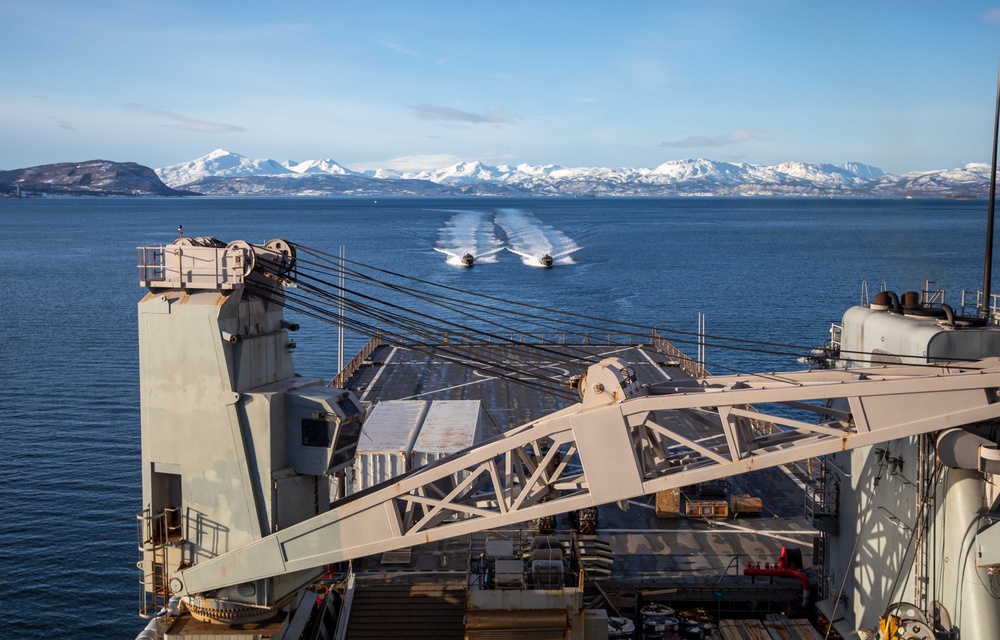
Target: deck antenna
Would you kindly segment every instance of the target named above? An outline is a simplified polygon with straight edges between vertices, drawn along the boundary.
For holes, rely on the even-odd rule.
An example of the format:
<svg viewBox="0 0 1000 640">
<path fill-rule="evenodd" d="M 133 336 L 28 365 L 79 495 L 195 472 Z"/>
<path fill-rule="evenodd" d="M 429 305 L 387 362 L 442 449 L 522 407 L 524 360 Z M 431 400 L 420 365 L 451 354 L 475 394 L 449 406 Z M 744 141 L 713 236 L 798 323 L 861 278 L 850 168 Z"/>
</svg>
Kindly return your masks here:
<svg viewBox="0 0 1000 640">
<path fill-rule="evenodd" d="M 339 295 L 338 308 L 339 312 L 338 333 L 338 373 L 344 371 L 344 327 L 345 323 L 344 312 L 345 308 L 344 291 L 345 248 L 342 244 L 340 247 L 339 276 Z"/>
<path fill-rule="evenodd" d="M 697 356 L 698 364 L 700 371 L 704 371 L 705 363 L 706 330 L 705 323 L 705 316 L 702 312 L 698 312 L 698 335 Z"/>
<path fill-rule="evenodd" d="M 997 100 L 995 111 L 995 116 L 990 183 L 990 189 L 988 205 L 988 214 L 984 268 L 983 303 L 984 315 L 988 323 L 992 315 L 991 302 L 991 280 L 995 206 L 997 162 L 998 132 L 1000 128 L 1000 66 L 998 69 Z"/>
</svg>

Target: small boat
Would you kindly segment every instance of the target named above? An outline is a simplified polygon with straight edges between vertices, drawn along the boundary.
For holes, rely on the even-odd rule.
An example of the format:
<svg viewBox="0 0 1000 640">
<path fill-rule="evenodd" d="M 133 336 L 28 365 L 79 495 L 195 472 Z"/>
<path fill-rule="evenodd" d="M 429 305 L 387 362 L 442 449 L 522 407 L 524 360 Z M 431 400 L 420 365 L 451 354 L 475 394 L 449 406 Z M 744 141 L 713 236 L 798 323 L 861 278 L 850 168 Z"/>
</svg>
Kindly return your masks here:
<svg viewBox="0 0 1000 640">
<path fill-rule="evenodd" d="M 544 254 L 539 260 L 542 266 L 547 268 L 553 266 L 553 257 L 549 254 Z"/>
<path fill-rule="evenodd" d="M 464 266 L 469 267 L 473 266 L 475 260 L 474 256 L 470 253 L 466 253 L 462 256 L 461 261 Z"/>
</svg>

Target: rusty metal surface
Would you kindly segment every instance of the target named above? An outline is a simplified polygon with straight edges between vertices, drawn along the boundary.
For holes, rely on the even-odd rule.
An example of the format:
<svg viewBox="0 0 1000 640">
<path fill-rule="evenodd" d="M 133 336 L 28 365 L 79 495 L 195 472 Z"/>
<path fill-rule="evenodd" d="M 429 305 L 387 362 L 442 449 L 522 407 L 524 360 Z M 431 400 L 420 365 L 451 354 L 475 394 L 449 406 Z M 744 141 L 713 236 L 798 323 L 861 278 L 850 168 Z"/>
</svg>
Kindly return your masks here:
<svg viewBox="0 0 1000 640">
<path fill-rule="evenodd" d="M 215 637 L 220 633 L 220 629 L 224 629 L 227 637 L 234 637 L 243 640 L 264 640 L 274 637 L 281 628 L 286 614 L 282 613 L 275 619 L 264 622 L 254 623 L 246 623 L 235 626 L 222 626 L 216 623 L 200 621 L 189 615 L 183 615 L 175 618 L 165 633 L 165 640 L 175 640 L 198 639 Z"/>
</svg>

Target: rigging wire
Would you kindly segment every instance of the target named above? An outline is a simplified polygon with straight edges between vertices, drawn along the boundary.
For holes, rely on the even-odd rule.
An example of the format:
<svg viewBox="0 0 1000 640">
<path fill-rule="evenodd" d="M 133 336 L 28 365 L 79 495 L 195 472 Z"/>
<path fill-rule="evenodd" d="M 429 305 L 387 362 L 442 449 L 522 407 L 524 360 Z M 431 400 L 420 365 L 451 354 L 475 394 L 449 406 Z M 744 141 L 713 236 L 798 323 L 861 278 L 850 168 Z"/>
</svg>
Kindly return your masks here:
<svg viewBox="0 0 1000 640">
<path fill-rule="evenodd" d="M 526 321 L 529 326 L 533 325 L 540 328 L 557 333 L 566 333 L 566 324 L 557 324 L 549 317 L 541 317 L 522 313 L 499 307 L 495 307 L 448 296 L 438 296 L 419 290 L 384 282 L 362 274 L 357 278 L 350 278 L 355 282 L 361 282 L 385 288 L 411 296 L 430 304 L 441 307 L 450 311 L 513 333 L 521 334 L 526 333 L 525 329 L 503 324 L 489 319 L 489 317 L 473 313 L 469 308 L 480 309 L 494 315 L 515 319 L 524 325 Z M 604 327 L 584 326 L 587 328 L 621 334 L 621 331 Z M 528 332 L 530 337 L 543 341 L 544 331 L 538 335 Z M 592 354 L 577 350 L 585 358 L 590 358 Z M 641 339 L 647 338 L 649 334 L 642 334 Z M 456 304 L 447 304 L 441 300 L 446 300 Z M 636 337 L 631 332 L 629 337 Z M 497 338 L 496 333 L 492 337 Z"/>
<path fill-rule="evenodd" d="M 354 295 L 363 299 L 373 301 L 385 306 L 420 318 L 424 318 L 448 325 L 469 334 L 475 334 L 499 341 L 506 341 L 502 336 L 477 329 L 473 327 L 442 319 L 367 295 L 357 292 L 350 292 Z M 562 358 L 563 354 L 533 343 L 532 347 L 549 355 Z M 316 287 L 309 286 L 308 290 L 316 296 L 332 298 L 334 294 L 330 294 Z M 375 307 L 353 303 L 346 304 L 354 304 L 356 309 L 362 312 L 374 312 Z M 321 279 L 304 276 L 307 278 L 328 286 L 332 284 Z M 584 354 L 587 359 L 593 360 L 593 356 L 589 354 Z M 428 328 L 436 328 L 432 325 L 425 323 Z M 408 316 L 399 315 L 402 319 Z"/>
<path fill-rule="evenodd" d="M 297 259 L 294 275 L 284 272 L 268 272 L 263 264 L 258 267 L 264 274 L 281 280 L 289 276 L 296 281 L 299 289 L 316 297 L 330 299 L 344 304 L 363 316 L 384 322 L 433 342 L 440 340 L 444 334 L 446 342 L 449 330 L 433 323 L 441 323 L 464 332 L 470 337 L 475 334 L 500 343 L 519 344 L 557 358 L 559 364 L 578 366 L 581 360 L 592 362 L 596 359 L 593 355 L 579 349 L 573 350 L 582 356 L 571 360 L 566 360 L 566 353 L 532 343 L 513 340 L 513 333 L 510 338 L 426 314 L 355 291 L 349 291 L 344 287 L 314 276 L 300 273 Z M 352 281 L 372 284 L 410 295 L 443 307 L 461 315 L 483 322 L 483 318 L 456 307 L 435 302 L 437 298 L 445 297 L 449 300 L 501 313 L 509 313 L 503 309 L 446 296 L 433 296 L 426 292 L 382 281 L 349 268 L 353 276 Z M 701 344 L 721 349 L 796 358 L 800 353 L 705 342 L 700 340 Z M 452 291 L 462 291 L 455 288 L 397 274 L 349 260 L 353 264 L 406 279 L 428 284 Z M 328 289 L 344 293 L 349 292 L 354 296 L 399 310 L 390 311 L 356 301 L 346 302 L 344 296 L 332 293 Z M 751 344 L 783 346 L 779 343 L 770 343 L 715 336 L 723 340 Z M 608 328 L 568 321 L 568 324 L 601 331 L 616 332 Z M 547 310 L 553 315 L 566 315 L 585 318 L 590 317 L 570 312 Z M 466 295 L 494 300 L 499 298 L 469 292 L 462 292 Z M 321 267 L 331 273 L 341 273 L 341 266 Z M 302 282 L 303 277 L 329 288 L 325 289 Z M 673 338 L 678 344 L 696 344 L 696 341 Z M 884 364 L 872 358 L 856 360 L 870 364 Z M 513 302 L 513 304 L 535 309 L 544 309 L 535 305 Z M 631 323 L 623 323 L 596 318 L 622 326 L 641 326 Z M 912 366 L 936 367 L 939 365 L 927 363 L 918 363 Z M 716 364 L 714 366 L 740 373 L 746 372 Z M 487 320 L 485 323 L 511 330 L 509 326 L 493 323 Z M 532 318 L 538 321 L 536 316 L 518 314 L 519 319 Z M 371 335 L 370 324 L 366 329 L 361 329 L 361 333 Z M 507 366 L 506 363 L 495 362 L 492 366 Z M 399 344 L 405 344 L 404 336 L 399 336 Z M 689 332 L 674 331 L 683 335 L 694 335 Z M 297 245 L 308 253 L 311 249 Z M 790 348 L 799 348 L 794 345 L 783 345 Z M 887 354 L 880 354 L 880 359 L 885 358 Z M 517 370 L 519 374 L 524 375 L 523 370 Z M 332 313 L 324 309 L 321 313 Z M 781 380 L 777 375 L 772 377 Z M 412 314 L 415 318 L 404 314 Z"/>
<path fill-rule="evenodd" d="M 511 366 L 507 360 L 501 361 L 490 360 L 461 350 L 461 346 L 449 346 L 421 344 L 405 338 L 406 336 L 365 323 L 345 318 L 344 323 L 360 334 L 371 337 L 380 336 L 385 342 L 454 363 L 469 366 L 470 362 L 490 375 L 505 379 L 511 382 L 528 386 L 539 386 L 538 382 L 549 383 L 541 385 L 553 393 L 574 400 L 579 400 L 577 396 L 566 388 L 564 381 L 556 377 L 541 375 L 528 369 Z M 329 324 L 337 324 L 341 319 L 336 313 L 306 301 L 292 300 L 290 305 L 287 295 L 284 300 L 274 299 L 271 291 L 247 281 L 246 286 L 248 292 L 259 297 L 271 297 L 272 301 L 282 307 Z M 517 376 L 533 379 L 539 381 L 534 383 Z"/>
<path fill-rule="evenodd" d="M 673 335 L 698 337 L 699 333 L 669 328 L 655 328 L 644 325 L 566 311 L 556 310 L 528 303 L 507 300 L 494 296 L 472 292 L 395 272 L 345 258 L 347 262 L 358 267 L 402 279 L 466 295 L 543 312 L 551 316 L 577 318 L 593 322 L 606 323 L 602 326 L 566 320 L 562 324 L 606 332 L 646 337 L 649 330 Z M 701 343 L 714 348 L 781 356 L 806 357 L 813 355 L 814 347 L 778 342 L 754 340 L 711 334 L 701 334 L 704 338 L 724 342 Z M 298 249 L 319 259 L 333 258 L 332 254 L 302 245 L 296 245 Z M 841 349 L 839 353 L 866 356 L 854 360 L 860 363 L 880 363 L 865 352 Z M 402 291 L 409 290 L 404 287 L 384 282 L 351 269 L 359 277 Z M 740 347 L 725 342 L 781 349 L 795 350 L 794 352 Z M 336 266 L 328 267 L 321 262 L 314 262 L 298 256 L 297 260 L 321 268 L 336 269 Z M 879 354 L 883 357 L 920 358 L 924 356 L 905 354 Z M 672 338 L 672 341 L 682 344 L 697 344 L 696 340 Z M 471 302 L 465 300 L 458 300 L 464 303 L 494 310 L 498 308 Z M 539 320 L 537 316 L 522 314 L 518 318 Z M 619 327 L 642 329 L 642 333 L 626 331 Z"/>
<path fill-rule="evenodd" d="M 468 334 L 477 333 L 495 341 L 530 345 L 534 349 L 544 352 L 548 355 L 558 357 L 561 364 L 572 364 L 581 359 L 595 361 L 593 355 L 580 349 L 573 349 L 578 354 L 578 358 L 570 361 L 565 361 L 565 353 L 534 344 L 515 341 L 494 333 L 485 332 L 466 325 L 459 324 L 421 313 L 409 308 L 387 302 L 381 299 L 354 291 L 349 291 L 340 286 L 321 279 L 305 276 L 308 279 L 317 281 L 327 287 L 351 293 L 357 297 L 365 299 L 400 310 L 400 314 L 386 318 L 386 314 L 391 313 L 372 306 L 354 302 L 348 303 L 361 313 L 370 317 L 377 317 L 394 323 L 403 319 L 409 322 L 418 322 L 402 314 L 410 314 L 437 322 L 442 322 Z M 298 288 L 321 298 L 336 299 L 339 305 L 341 300 L 339 296 L 321 288 L 303 283 L 300 276 L 297 280 Z M 427 323 L 423 323 L 428 330 L 432 329 L 444 334 L 448 334 L 446 330 Z M 512 327 L 503 327 L 515 333 L 523 333 Z"/>
<path fill-rule="evenodd" d="M 372 336 L 379 335 L 387 342 L 415 350 L 421 350 L 413 340 L 407 340 L 406 336 L 399 333 L 388 331 L 383 327 L 377 327 L 373 325 L 345 319 L 346 323 L 365 335 Z M 456 357 L 460 356 L 466 360 L 470 360 L 483 367 L 500 368 L 505 368 L 521 375 L 528 375 L 545 380 L 554 380 L 551 378 L 537 375 L 525 370 L 512 367 L 509 359 L 504 361 L 492 360 L 465 352 L 459 344 L 448 349 L 444 347 L 437 347 L 437 351 L 448 350 Z M 335 314 L 325 309 L 306 303 L 301 303 L 320 313 L 325 314 L 328 322 L 334 323 L 339 321 Z M 427 345 L 427 337 L 436 337 L 431 334 L 421 334 L 410 330 L 411 334 L 424 338 Z M 390 325 L 399 327 L 399 322 L 394 325 Z M 514 362 L 522 362 L 515 358 Z M 294 310 L 295 306 L 289 306 Z M 434 343 L 433 339 L 429 342 Z"/>
<path fill-rule="evenodd" d="M 513 383 L 534 388 L 545 388 L 549 393 L 575 401 L 579 399 L 574 394 L 560 385 L 562 381 L 549 377 L 539 375 L 531 371 L 508 366 L 500 368 L 496 362 L 478 358 L 470 354 L 438 346 L 422 345 L 404 340 L 394 340 L 391 333 L 387 333 L 383 330 L 379 335 L 386 343 L 404 347 L 411 351 L 421 353 L 429 357 L 469 367 L 473 367 L 494 378 L 501 378 Z M 292 310 L 325 322 L 335 322 L 321 315 L 291 306 L 286 307 Z M 517 375 L 525 376 L 520 379 Z"/>
<path fill-rule="evenodd" d="M 709 347 L 754 353 L 791 357 L 798 357 L 802 354 L 799 352 L 794 352 L 760 349 L 748 347 L 742 347 L 706 342 L 702 340 L 699 342 L 692 340 L 678 339 L 674 338 L 673 341 L 680 344 L 702 344 Z M 368 277 L 363 277 L 367 280 L 387 286 L 387 287 L 419 298 L 437 305 L 435 301 L 427 297 L 427 294 L 417 295 L 411 290 L 395 285 L 388 284 Z M 617 329 L 593 325 L 587 325 L 570 321 L 567 324 L 602 332 L 622 334 L 623 332 Z M 504 312 L 504 310 L 489 306 L 475 303 L 469 303 L 460 299 L 448 298 L 447 299 L 468 304 L 485 309 Z M 470 333 L 484 334 L 498 340 L 503 338 L 495 334 L 490 334 L 465 326 L 461 326 L 463 330 Z M 461 309 L 448 306 L 448 308 L 460 314 L 469 316 L 481 321 L 484 321 L 481 317 L 470 314 Z M 307 275 L 303 276 L 321 283 L 328 286 L 336 287 L 338 286 L 321 279 Z M 633 337 L 639 336 L 644 339 L 649 335 L 646 333 L 638 334 L 630 332 L 623 334 Z M 498 325 L 504 328 L 518 333 L 517 329 L 503 325 Z M 404 309 L 409 312 L 416 313 L 409 309 L 396 305 L 390 305 L 397 308 Z M 593 357 L 588 354 L 584 357 L 594 362 Z M 553 314 L 568 313 L 564 312 L 552 311 Z M 532 316 L 518 316 L 523 319 L 525 317 L 532 318 Z M 479 295 L 481 294 L 468 293 L 468 295 Z M 369 296 L 362 296 L 371 299 L 376 299 Z M 689 335 L 685 332 L 680 332 L 686 335 Z M 628 325 L 631 326 L 640 326 L 638 325 Z M 390 304 L 383 301 L 384 304 Z"/>
<path fill-rule="evenodd" d="M 646 331 L 652 328 L 646 325 L 615 320 L 566 311 L 556 310 L 528 303 L 514 301 L 490 295 L 466 291 L 458 288 L 398 273 L 349 259 L 345 261 L 363 268 L 395 277 L 467 295 L 486 299 L 508 305 L 515 305 L 543 312 L 550 315 L 559 315 L 580 318 L 584 320 L 601 322 L 616 327 L 630 327 Z M 707 336 L 714 338 L 731 341 L 769 346 L 786 347 L 801 349 L 808 348 L 797 345 L 789 345 L 721 336 Z M 319 257 L 332 255 L 325 252 L 307 247 L 296 245 L 306 252 Z M 664 331 L 681 335 L 698 336 L 698 332 L 690 332 L 673 329 L 664 329 Z M 628 333 L 620 329 L 613 332 Z M 568 324 L 580 324 L 568 322 Z"/>
<path fill-rule="evenodd" d="M 435 329 L 434 325 L 412 321 L 404 316 L 394 316 L 381 313 L 375 308 L 347 303 L 358 311 L 363 310 L 364 315 L 386 322 L 393 326 L 405 329 L 423 338 L 439 338 L 435 333 L 421 331 L 416 328 L 421 325 Z M 499 361 L 489 360 L 466 353 L 462 354 L 466 360 L 471 360 L 485 367 L 503 367 L 518 375 L 529 376 L 548 382 L 560 382 L 550 377 L 538 375 L 525 370 L 509 366 L 509 360 Z M 358 329 L 365 335 L 373 336 L 380 330 L 370 325 L 344 320 Z M 397 334 L 399 339 L 394 341 L 386 340 L 401 346 L 413 348 L 411 344 L 407 343 L 404 336 Z M 314 305 L 310 305 L 313 310 L 339 318 L 337 314 Z M 784 382 L 789 381 L 777 375 L 759 374 L 746 374 L 767 377 Z M 578 360 L 571 361 L 557 360 L 555 363 L 572 365 L 579 364 Z M 551 349 L 543 348 L 545 352 L 550 355 L 562 356 L 562 354 Z M 527 347 L 541 348 L 530 343 L 520 343 L 509 341 L 513 344 L 521 344 Z M 720 365 L 712 365 L 740 373 L 744 372 Z M 597 359 L 588 353 L 586 359 L 592 361 Z M 328 297 L 333 296 L 317 289 L 318 293 Z M 499 343 L 505 343 L 506 339 L 498 339 Z M 291 300 L 296 301 L 295 296 L 288 296 Z M 485 334 L 489 337 L 498 337 L 491 334 Z M 303 301 L 297 301 L 301 304 L 309 304 Z"/>
<path fill-rule="evenodd" d="M 394 315 L 372 306 L 348 301 L 347 305 L 361 314 L 408 330 L 432 341 L 441 339 L 441 335 L 448 336 L 448 330 L 429 323 L 420 322 L 403 315 Z M 514 340 L 495 333 L 486 332 L 467 326 L 440 320 L 432 316 L 418 313 L 417 315 L 436 321 L 446 322 L 462 330 L 471 339 L 471 334 L 477 334 L 499 343 L 521 344 L 555 358 L 557 364 L 576 365 L 583 361 L 595 362 L 598 358 L 589 353 L 566 346 L 582 356 L 571 360 L 565 360 L 566 353 L 528 342 Z M 721 348 L 751 353 L 796 357 L 797 353 L 721 345 L 716 345 Z M 738 374 L 770 377 L 776 380 L 787 382 L 785 378 L 772 374 L 750 372 L 715 363 L 709 363 L 713 368 L 726 370 Z M 303 288 L 325 297 L 332 298 L 332 295 L 306 285 Z M 886 364 L 873 359 L 856 361 L 871 364 Z M 677 344 L 695 344 L 691 341 L 674 339 Z M 938 365 L 926 363 L 919 363 L 911 366 L 920 366 L 937 367 Z M 417 313 L 398 305 L 389 305 L 411 313 Z M 362 296 L 370 299 L 378 300 L 369 296 Z"/>
<path fill-rule="evenodd" d="M 538 316 L 513 311 L 507 308 L 482 304 L 465 299 L 441 295 L 433 295 L 418 289 L 409 288 L 379 280 L 352 269 L 345 270 L 355 277 L 349 278 L 354 282 L 370 284 L 402 293 L 441 307 L 445 308 L 467 315 L 473 315 L 466 309 L 470 307 L 479 309 L 521 321 L 528 319 L 538 326 L 550 329 L 557 332 L 564 332 L 567 323 L 558 324 L 551 321 L 550 316 Z M 440 302 L 444 299 L 464 306 L 458 307 Z M 467 295 L 477 295 L 472 292 Z M 522 330 L 514 329 L 516 333 Z"/>
<path fill-rule="evenodd" d="M 454 356 L 451 360 L 467 364 L 471 361 L 478 368 L 487 369 L 493 372 L 497 370 L 506 370 L 514 374 L 533 378 L 558 384 L 566 384 L 562 380 L 549 376 L 541 375 L 530 369 L 523 368 L 531 365 L 530 361 L 524 361 L 515 353 L 510 352 L 502 359 L 491 359 L 483 354 L 482 347 L 465 349 L 461 344 L 444 343 L 449 347 L 439 346 L 433 348 L 435 353 L 447 352 Z M 415 350 L 425 350 L 401 334 L 388 331 L 384 328 L 365 323 L 346 321 L 344 322 L 361 333 L 371 336 L 380 335 L 386 342 Z M 327 322 L 336 323 L 340 319 L 325 309 L 306 304 L 313 310 L 325 314 Z M 425 343 L 434 341 L 425 340 L 428 336 L 424 333 Z M 298 309 L 293 305 L 289 305 L 293 310 Z M 510 346 L 502 344 L 497 346 Z"/>
</svg>

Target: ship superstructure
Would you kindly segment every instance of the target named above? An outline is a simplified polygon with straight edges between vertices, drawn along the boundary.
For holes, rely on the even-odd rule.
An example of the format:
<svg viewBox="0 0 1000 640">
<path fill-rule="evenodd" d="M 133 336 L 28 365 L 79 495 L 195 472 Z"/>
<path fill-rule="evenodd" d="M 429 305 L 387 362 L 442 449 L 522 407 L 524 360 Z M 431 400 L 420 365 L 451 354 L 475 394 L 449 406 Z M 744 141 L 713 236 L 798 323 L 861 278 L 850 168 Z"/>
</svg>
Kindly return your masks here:
<svg viewBox="0 0 1000 640">
<path fill-rule="evenodd" d="M 983 436 L 999 416 L 1000 361 L 904 364 L 711 377 L 654 334 L 632 361 L 622 356 L 629 346 L 522 345 L 523 350 L 553 354 L 585 373 L 570 377 L 578 398 L 497 428 L 498 433 L 445 456 L 440 452 L 388 480 L 339 499 L 364 428 L 366 394 L 386 381 L 379 372 L 364 382 L 343 371 L 331 386 L 295 375 L 288 332 L 295 328 L 284 319 L 285 293 L 298 283 L 295 245 L 280 239 L 261 244 L 180 238 L 169 246 L 140 248 L 140 280 L 150 291 L 139 305 L 143 438 L 143 510 L 139 515 L 143 598 L 142 613 L 156 616 L 148 631 L 165 638 L 230 637 L 253 624 L 259 638 L 300 638 L 345 627 L 349 601 L 329 585 L 346 563 L 454 540 L 482 541 L 482 553 L 469 553 L 465 574 L 482 578 L 478 587 L 466 590 L 466 619 L 489 620 L 481 630 L 520 611 L 536 611 L 557 637 L 604 638 L 610 625 L 583 602 L 587 574 L 600 574 L 609 542 L 582 537 L 597 528 L 598 509 L 656 495 L 667 513 L 672 492 L 815 458 L 881 446 L 879 480 L 910 472 L 885 443 L 924 439 L 913 484 L 924 485 L 941 471 L 936 459 L 968 466 L 969 439 Z M 842 536 L 857 546 L 849 551 L 833 532 L 819 551 L 829 554 L 824 593 L 842 576 L 854 576 L 855 584 L 839 589 L 827 619 L 836 628 L 841 600 L 898 592 L 883 561 L 912 555 L 905 533 L 931 517 L 917 491 L 909 510 L 876 509 L 864 496 L 866 465 L 859 459 L 851 493 L 842 482 L 839 501 L 813 501 L 817 526 L 833 528 L 853 511 L 884 513 L 889 525 Z M 956 629 L 990 629 L 983 580 L 995 558 L 970 539 L 988 540 L 993 533 L 972 497 L 983 485 L 979 468 L 993 456 L 988 437 L 973 445 L 972 468 L 948 474 L 955 486 L 934 502 L 943 528 L 966 527 L 959 546 L 947 546 L 958 532 L 941 535 L 943 564 L 932 568 L 946 598 L 939 609 L 950 616 L 960 602 L 982 601 L 952 622 Z M 741 567 L 739 553 L 718 579 L 789 579 L 808 607 L 814 587 L 799 552 L 788 551 L 772 565 Z M 464 365 L 478 381 L 451 385 L 451 390 L 477 384 L 489 366 L 487 344 L 452 344 L 447 340 L 433 349 L 416 343 L 410 348 Z M 532 524 L 541 535 L 562 514 L 570 513 L 577 535 L 540 543 L 534 535 L 509 550 L 480 536 Z M 956 444 L 936 454 L 926 446 L 927 434 L 943 433 Z M 879 542 L 865 562 L 855 562 L 861 539 Z M 503 357 L 526 363 L 509 344 Z M 863 625 L 873 608 L 854 608 Z M 667 633 L 669 624 L 656 622 L 651 633 Z M 560 566 L 578 572 L 577 580 L 567 580 Z M 644 358 L 656 375 L 641 374 Z M 418 440 L 414 430 L 405 441 L 410 449 Z M 698 508 L 717 508 L 707 499 Z M 883 534 L 890 525 L 902 533 Z"/>
<path fill-rule="evenodd" d="M 256 247 L 240 242 L 226 244 L 211 238 L 181 238 L 166 247 L 142 247 L 139 257 L 140 281 L 150 292 L 138 303 L 142 415 L 143 511 L 138 515 L 143 597 L 140 613 L 152 618 L 165 607 L 178 585 L 170 578 L 184 569 L 239 549 L 328 510 L 330 502 L 328 475 L 345 467 L 352 460 L 365 413 L 351 392 L 327 388 L 320 380 L 297 377 L 292 363 L 290 331 L 298 328 L 283 319 L 282 287 L 294 266 L 294 248 L 280 239 Z M 303 587 L 323 572 L 319 567 L 268 578 L 240 581 L 185 600 L 186 609 L 202 621 L 245 622 L 271 618 L 299 596 Z"/>
<path fill-rule="evenodd" d="M 815 494 L 826 496 L 815 520 L 824 537 L 825 598 L 818 607 L 848 635 L 855 629 L 877 630 L 894 617 L 915 638 L 1000 638 L 999 580 L 1000 528 L 996 528 L 996 474 L 1000 469 L 997 422 L 986 421 L 833 454 L 826 461 L 822 484 Z M 868 305 L 851 307 L 831 330 L 832 341 L 815 362 L 827 367 L 860 369 L 892 363 L 925 366 L 938 362 L 973 362 L 1000 355 L 1000 327 L 985 319 L 979 294 L 974 312 L 966 315 L 946 304 L 944 290 L 933 291 L 925 281 L 923 290 L 900 294 L 881 290 Z M 920 401 L 932 406 L 936 400 L 931 394 Z"/>
</svg>

